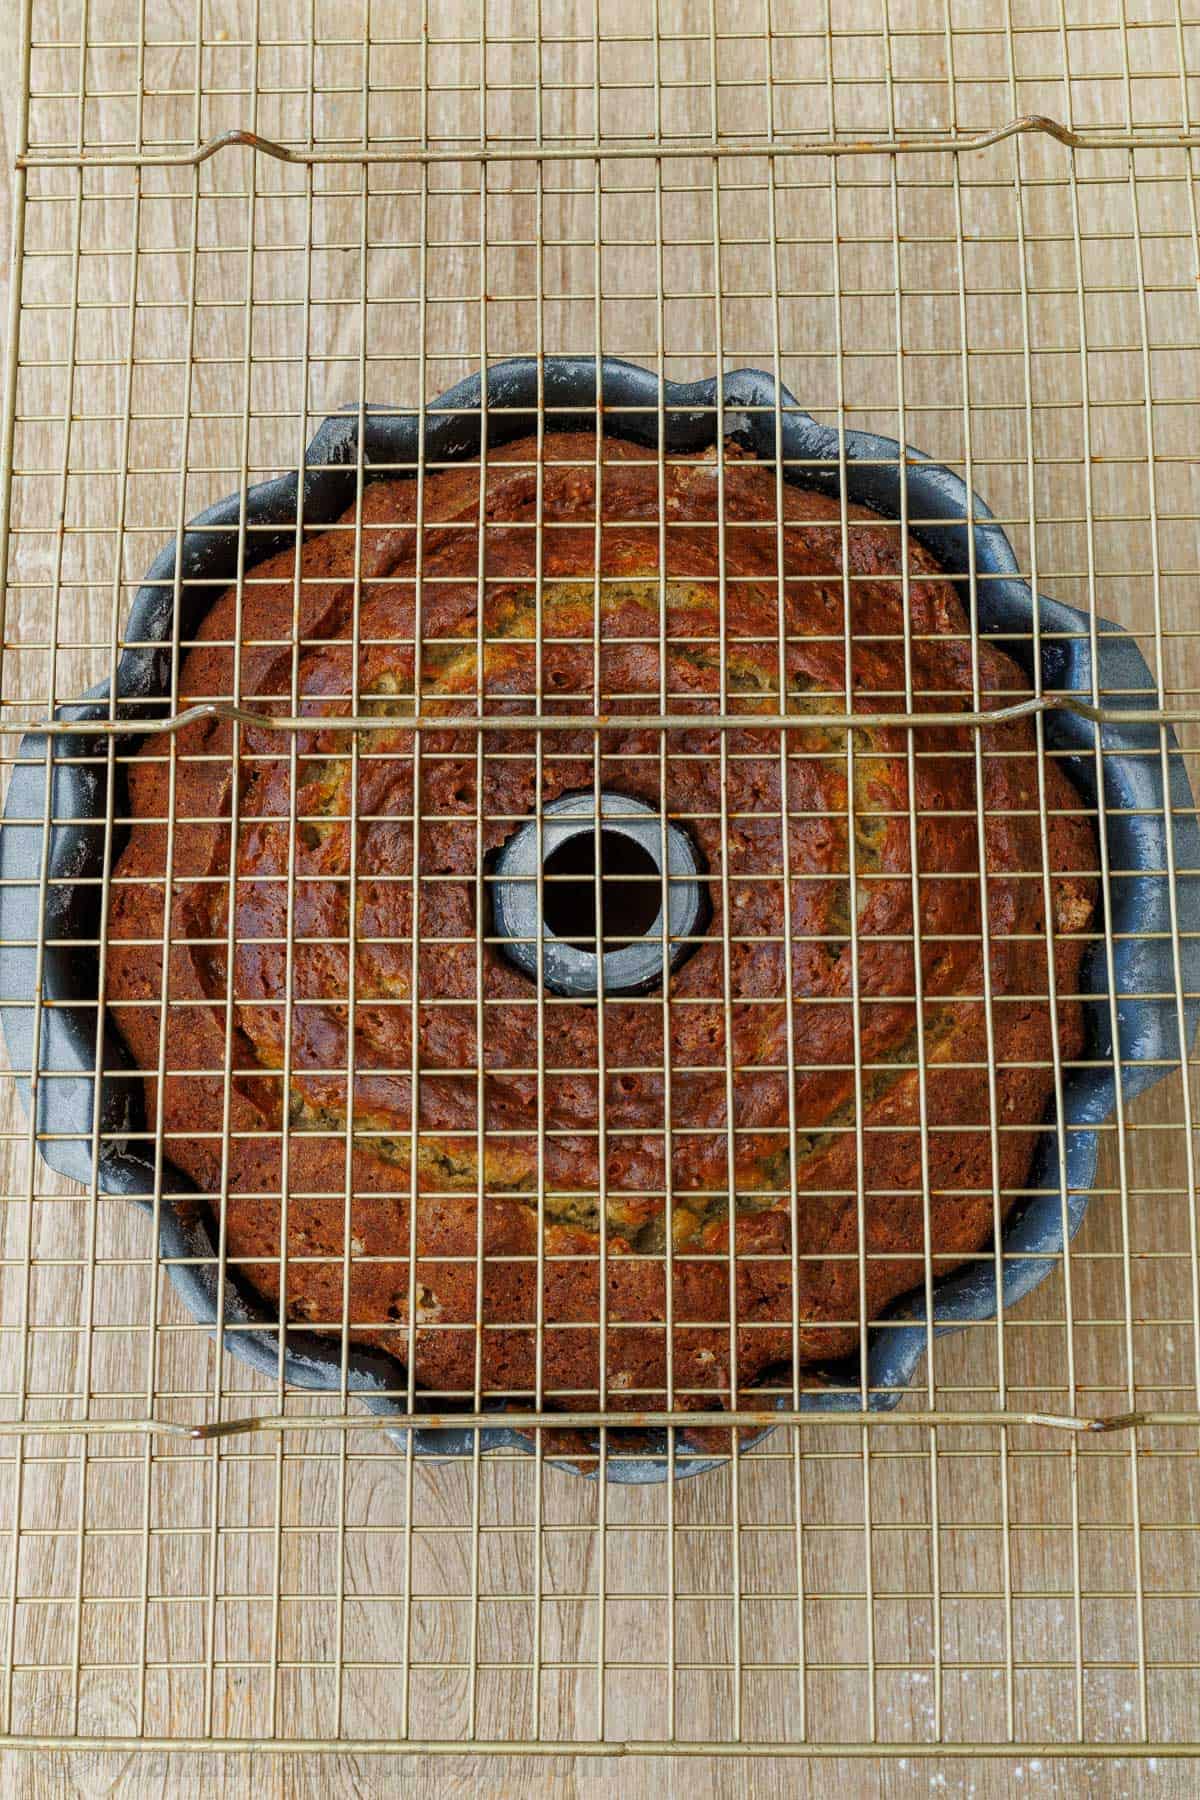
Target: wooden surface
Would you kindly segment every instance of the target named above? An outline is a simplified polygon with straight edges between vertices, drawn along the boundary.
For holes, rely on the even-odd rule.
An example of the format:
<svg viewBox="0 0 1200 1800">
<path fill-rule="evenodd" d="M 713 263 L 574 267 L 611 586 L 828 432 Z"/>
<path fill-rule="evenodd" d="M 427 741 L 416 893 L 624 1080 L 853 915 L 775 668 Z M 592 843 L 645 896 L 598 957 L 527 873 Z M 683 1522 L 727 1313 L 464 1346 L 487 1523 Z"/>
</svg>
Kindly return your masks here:
<svg viewBox="0 0 1200 1800">
<path fill-rule="evenodd" d="M 743 1738 L 798 1738 L 797 1495 L 802 1513 L 809 1735 L 828 1742 L 867 1739 L 867 1538 L 880 1739 L 916 1743 L 935 1735 L 935 1644 L 944 1658 L 942 1730 L 947 1740 L 1004 1740 L 1009 1660 L 1016 1744 L 1073 1736 L 1076 1590 L 1080 1592 L 1083 1727 L 1088 1740 L 1194 1739 L 1200 1612 L 1195 1431 L 1143 1433 L 1079 1447 L 1047 1431 L 891 1426 L 871 1432 L 868 1499 L 860 1432 L 829 1426 L 775 1436 L 739 1475 L 743 1653 Z M 1155 636 L 1143 383 L 1151 381 L 1167 687 L 1196 688 L 1194 408 L 1199 376 L 1193 228 L 1179 151 L 1141 159 L 1137 213 L 1151 354 L 1145 359 L 1127 157 L 1084 152 L 1074 194 L 1063 149 L 1033 140 L 1022 150 L 1025 306 L 1012 146 L 963 159 L 960 191 L 946 157 L 902 161 L 897 206 L 909 439 L 941 459 L 965 453 L 961 319 L 967 319 L 974 479 L 1048 592 Z M 222 1450 L 117 1437 L 31 1439 L 22 1475 L 13 1731 L 40 1734 L 258 1735 L 307 1736 L 397 1732 L 407 1507 L 403 1459 L 377 1434 L 232 1441 Z M 72 696 L 105 673 L 110 620 L 178 515 L 189 287 L 196 286 L 186 513 L 236 487 L 241 466 L 249 180 L 256 180 L 251 474 L 296 460 L 308 210 L 304 174 L 233 150 L 207 165 L 199 185 L 199 259 L 190 259 L 192 175 L 159 171 L 143 177 L 134 378 L 125 377 L 134 181 L 128 170 L 88 175 L 81 209 L 72 172 L 31 174 L 11 573 L 0 699 L 44 706 L 56 617 L 55 695 Z M 423 342 L 429 395 L 479 363 L 481 287 L 486 287 L 488 355 L 595 348 L 592 165 L 551 166 L 545 181 L 540 327 L 533 164 L 492 166 L 486 226 L 494 248 L 481 281 L 477 166 L 433 170 L 422 310 L 420 176 L 378 166 L 365 218 L 354 164 L 315 177 L 307 423 L 360 392 L 360 234 L 370 240 L 367 397 L 414 403 Z M 541 1488 L 544 1662 L 540 1734 L 560 1740 L 662 1736 L 667 1702 L 667 1577 L 674 1558 L 676 1660 L 701 1664 L 732 1657 L 733 1501 L 729 1471 L 664 1490 L 608 1490 L 547 1470 Z M 7 1075 L 3 1323 L 26 1316 L 30 1416 L 98 1418 L 272 1410 L 273 1387 L 215 1353 L 161 1282 L 154 1324 L 146 1219 L 29 1166 L 21 1109 Z M 1193 1792 L 1196 1765 L 1052 1760 L 891 1763 L 328 1757 L 252 1763 L 244 1756 L 8 1751 L 10 1792 L 360 1792 L 407 1779 L 431 1793 L 537 1787 L 702 1793 L 965 1794 Z M 1181 1081 L 1176 1072 L 1131 1111 L 1124 1160 L 1129 1259 L 1123 1262 L 1120 1158 L 1108 1134 L 1094 1204 L 1072 1252 L 1076 1397 L 1081 1414 L 1122 1410 L 1131 1374 L 1140 1406 L 1190 1410 L 1197 1404 Z M 536 1468 L 520 1458 L 419 1467 L 413 1487 L 412 1735 L 451 1739 L 469 1734 L 470 1668 L 531 1656 Z M 839 260 L 834 260 L 828 161 L 781 163 L 775 221 L 783 377 L 820 417 L 836 416 L 835 283 L 840 283 L 844 397 L 851 425 L 896 433 L 895 282 L 890 167 L 878 159 L 837 165 Z M 720 340 L 728 364 L 770 363 L 774 339 L 767 165 L 724 163 L 715 216 L 709 163 L 667 164 L 664 344 L 670 375 L 709 372 Z M 1003 35 L 958 35 L 953 114 L 940 8 L 920 4 L 894 39 L 895 120 L 968 129 L 1032 109 L 1064 115 L 1061 44 L 1054 32 L 1023 32 L 1010 95 Z M 605 172 L 603 349 L 653 363 L 658 344 L 653 163 Z M 1133 95 L 1111 78 L 1123 50 L 1108 0 L 1070 9 L 1076 123 L 1147 122 L 1178 114 L 1174 30 L 1137 33 Z M 1010 1406 L 1060 1412 L 1068 1406 L 1065 1290 L 1058 1270 L 1003 1326 Z M 138 7 L 119 0 L 92 14 L 86 141 L 97 145 L 133 130 L 134 52 Z M 258 128 L 303 136 L 311 67 L 298 9 L 262 1 Z M 145 135 L 190 138 L 194 7 L 154 4 Z M 254 118 L 250 88 L 250 7 L 207 7 L 203 134 Z M 315 120 L 326 140 L 360 131 L 362 6 L 322 9 Z M 881 131 L 889 120 L 875 15 L 849 14 L 833 55 L 837 128 Z M 605 9 L 602 124 L 609 136 L 646 130 L 650 47 L 616 41 L 648 24 L 633 3 Z M 998 1330 L 989 1325 L 936 1344 L 931 1393 L 940 1407 L 970 1410 L 997 1405 Z M 777 40 L 775 129 L 825 130 L 824 38 Z M 729 35 L 718 45 L 720 127 L 729 136 L 763 129 L 763 41 Z M 430 132 L 478 129 L 479 52 L 467 42 L 429 51 Z M 394 137 L 420 129 L 414 47 L 376 43 L 370 68 L 372 133 Z M 592 130 L 590 44 L 548 44 L 544 111 L 546 133 Z M 535 130 L 530 46 L 491 45 L 487 129 L 498 140 Z M 666 131 L 709 130 L 708 45 L 701 36 L 664 51 Z M 534 1732 L 529 1673 L 481 1666 L 474 1724 L 480 1739 Z M 677 1673 L 678 1736 L 731 1738 L 731 1675 L 696 1667 Z M 1073 205 L 1083 234 L 1093 488 L 1090 586 Z M 31 78 L 40 96 L 73 91 L 79 58 L 38 50 Z M 68 355 L 72 232 L 81 240 L 75 388 L 43 364 Z M 31 113 L 34 141 L 74 136 L 74 107 L 48 96 Z M 78 36 L 78 6 L 53 0 L 36 7 L 41 42 Z M 547 38 L 591 31 L 583 7 L 543 13 Z M 16 1502 L 16 1441 L 0 1442 L 1 1517 Z M 1149 1709 L 1142 1721 L 1136 1667 L 1139 1554 Z M 413 34 L 416 12 L 374 8 L 375 36 Z M 438 8 L 437 35 L 471 36 L 473 7 Z M 597 1711 L 598 1593 L 606 1592 L 604 1718 Z M 19 1393 L 22 1333 L 8 1332 L 3 1389 Z M 1035 481 L 1026 481 L 1026 394 L 1033 398 Z M 8 82 L 0 92 L 10 151 L 16 102 Z M 16 42 L 14 0 L 2 0 L 2 40 Z M 63 409 L 74 415 L 62 496 Z M 1022 23 L 1056 24 L 1055 9 L 1036 5 Z M 140 1638 L 146 1542 L 149 1635 Z M 472 1584 L 485 1593 L 471 1639 Z"/>
</svg>

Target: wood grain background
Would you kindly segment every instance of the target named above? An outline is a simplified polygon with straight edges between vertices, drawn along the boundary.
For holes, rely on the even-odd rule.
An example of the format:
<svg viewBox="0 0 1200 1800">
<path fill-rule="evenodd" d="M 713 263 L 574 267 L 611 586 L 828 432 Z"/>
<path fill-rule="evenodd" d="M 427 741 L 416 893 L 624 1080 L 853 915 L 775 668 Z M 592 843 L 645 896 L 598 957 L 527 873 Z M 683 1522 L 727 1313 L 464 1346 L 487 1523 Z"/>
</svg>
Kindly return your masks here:
<svg viewBox="0 0 1200 1800">
<path fill-rule="evenodd" d="M 816 415 L 896 435 L 902 373 L 909 440 L 941 460 L 963 461 L 1044 590 L 1136 629 L 1180 704 L 1196 697 L 1196 205 L 1185 151 L 1080 151 L 1033 139 L 960 157 L 876 158 L 779 162 L 738 159 L 663 163 L 661 315 L 654 162 L 576 163 L 492 163 L 484 207 L 477 163 L 405 167 L 329 163 L 312 174 L 229 149 L 203 168 L 30 172 L 1 701 L 33 715 L 103 676 L 133 584 L 180 515 L 296 458 L 316 419 L 359 395 L 409 405 L 502 354 L 605 350 L 688 376 L 780 358 L 784 379 Z M 735 1569 L 729 1472 L 663 1491 L 609 1490 L 545 1470 L 540 1493 L 542 1702 L 536 1718 L 527 1662 L 532 1652 L 537 1469 L 522 1457 L 417 1469 L 407 1515 L 403 1460 L 375 1433 L 195 1445 L 117 1437 L 0 1440 L 13 1635 L 13 1733 L 188 1736 L 396 1734 L 406 1545 L 412 1543 L 411 1734 L 450 1739 L 477 1737 L 661 1737 L 669 1694 L 667 1579 L 674 1569 L 677 1728 L 689 1740 L 731 1739 L 732 1651 Z M 831 21 L 776 5 L 769 49 L 759 8 L 662 7 L 657 114 L 649 7 L 606 3 L 597 63 L 591 8 L 565 0 L 532 4 L 487 7 L 460 0 L 431 11 L 350 1 L 306 5 L 154 1 L 140 58 L 138 6 L 46 0 L 35 7 L 33 146 L 190 143 L 236 124 L 323 146 L 469 141 L 504 140 L 593 135 L 697 134 L 722 136 L 975 130 L 1036 110 L 1085 127 L 1165 127 L 1199 102 L 1200 28 L 1160 0 L 1006 4 L 891 0 L 889 72 L 878 6 L 833 0 Z M 1088 1742 L 1189 1741 L 1197 1736 L 1197 1444 L 1191 1428 L 1073 1445 L 1046 1431 L 894 1426 L 871 1432 L 866 1476 L 860 1432 L 816 1425 L 743 1461 L 739 1484 L 743 1739 L 795 1742 L 803 1698 L 813 1740 L 868 1740 L 867 1624 L 874 1628 L 876 1734 L 907 1745 L 937 1736 L 936 1662 L 944 1662 L 940 1727 L 947 1741 L 1004 1741 L 1009 1664 L 1015 1745 L 1071 1740 L 1078 1697 Z M 186 1421 L 273 1407 L 273 1387 L 215 1352 L 154 1273 L 144 1217 L 33 1167 L 12 1076 L 3 1076 L 3 1391 L 34 1418 L 158 1416 Z M 1058 1270 L 1003 1325 L 1010 1406 L 1084 1413 L 1197 1405 L 1185 1102 L 1177 1071 L 1131 1111 L 1122 1163 L 1110 1132 L 1088 1221 L 1071 1251 L 1073 1318 Z M 1 1753 L 11 1792 L 369 1792 L 407 1780 L 432 1793 L 538 1787 L 701 1793 L 962 1794 L 1194 1792 L 1197 1765 L 1059 1760 L 1029 1751 L 1006 1763 L 369 1757 L 271 1759 L 50 1750 Z M 929 1379 L 938 1406 L 970 1410 L 996 1405 L 999 1337 L 994 1324 L 937 1343 Z M 0 82 L 7 155 L 1 201 L 8 232 L 16 101 Z M 798 1673 L 797 1505 L 807 1680 Z M 3 44 L 16 45 L 18 6 L 2 0 Z M 1137 1683 L 1139 1583 L 1148 1706 Z"/>
</svg>

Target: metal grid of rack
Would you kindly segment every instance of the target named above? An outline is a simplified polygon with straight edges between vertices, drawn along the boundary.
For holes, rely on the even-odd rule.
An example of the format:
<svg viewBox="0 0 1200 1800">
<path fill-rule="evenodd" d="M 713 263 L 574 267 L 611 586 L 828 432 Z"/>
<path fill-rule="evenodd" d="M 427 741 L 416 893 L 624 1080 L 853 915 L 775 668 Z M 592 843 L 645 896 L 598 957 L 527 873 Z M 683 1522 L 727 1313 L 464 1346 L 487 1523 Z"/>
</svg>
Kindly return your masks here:
<svg viewBox="0 0 1200 1800">
<path fill-rule="evenodd" d="M 1196 166 L 1200 28 L 1177 6 L 844 4 L 801 26 L 770 0 L 749 32 L 740 6 L 487 6 L 98 5 L 25 6 L 6 379 L 0 754 L 11 764 L 23 729 L 113 673 L 129 601 L 154 553 L 208 502 L 296 464 L 322 417 L 360 399 L 416 410 L 456 379 L 508 355 L 620 355 L 678 380 L 748 364 L 770 370 L 820 420 L 917 444 L 988 500 L 1033 587 L 1136 633 L 1192 770 L 1199 670 L 1190 602 L 1200 565 L 1189 417 L 1200 396 Z M 141 1212 L 46 1168 L 12 1073 L 4 1075 L 0 1471 L 6 1517 L 3 1723 L 12 1741 L 560 1751 L 574 1749 L 1005 1753 L 1032 1744 L 1062 1754 L 1186 1753 L 1197 1683 L 1196 1436 L 1200 1390 L 1191 1067 L 1109 1122 L 1089 1220 L 1052 1277 L 1016 1311 L 931 1345 L 919 1382 L 894 1415 L 788 1420 L 754 1449 L 697 1481 L 627 1489 L 567 1478 L 538 1452 L 421 1460 L 393 1443 L 341 1395 L 308 1395 L 226 1358 L 176 1300 Z M 1139 1423 L 1093 1433 L 1087 1421 L 1133 1414 Z"/>
</svg>

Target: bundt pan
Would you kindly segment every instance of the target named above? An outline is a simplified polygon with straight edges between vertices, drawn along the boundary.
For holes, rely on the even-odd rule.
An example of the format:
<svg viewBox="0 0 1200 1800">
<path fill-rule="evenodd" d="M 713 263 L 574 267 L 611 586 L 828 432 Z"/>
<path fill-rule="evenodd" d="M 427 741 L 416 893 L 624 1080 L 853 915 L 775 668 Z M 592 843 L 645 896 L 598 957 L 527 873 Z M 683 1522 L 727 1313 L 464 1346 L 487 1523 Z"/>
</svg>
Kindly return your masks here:
<svg viewBox="0 0 1200 1800">
<path fill-rule="evenodd" d="M 141 1083 L 128 1077 L 96 1081 L 98 956 L 84 946 L 99 940 L 105 855 L 116 861 L 122 833 L 106 828 L 107 749 L 104 739 L 73 735 L 52 739 L 52 828 L 44 845 L 47 739 L 33 731 L 23 737 L 0 831 L 0 1013 L 13 1069 L 32 1067 L 32 1009 L 14 999 L 35 992 L 37 941 L 44 936 L 40 1039 L 37 1120 L 40 1153 L 58 1173 L 152 1207 L 154 1160 L 132 1134 L 143 1128 Z M 1168 846 L 1158 726 L 1103 727 L 1103 793 L 1097 795 L 1093 724 L 1060 709 L 1046 716 L 1046 732 L 1087 804 L 1106 816 L 1119 1055 L 1114 1059 L 1105 946 L 1095 943 L 1081 972 L 1088 1040 L 1082 1063 L 1064 1079 L 1066 1213 L 1072 1235 L 1083 1218 L 1097 1163 L 1099 1125 L 1114 1111 L 1116 1059 L 1126 1105 L 1179 1061 L 1180 1045 L 1168 878 Z M 718 380 L 676 385 L 622 360 L 603 360 L 599 394 L 593 359 L 548 359 L 537 362 L 518 358 L 488 370 L 484 405 L 480 377 L 471 377 L 431 404 L 425 415 L 425 456 L 432 462 L 476 458 L 483 428 L 493 447 L 536 430 L 539 402 L 556 429 L 594 429 L 598 413 L 605 432 L 657 448 L 661 421 L 668 453 L 702 451 L 718 434 Z M 741 369 L 720 382 L 725 434 L 765 460 L 782 455 L 786 479 L 837 494 L 844 466 L 847 497 L 893 519 L 900 516 L 903 477 L 913 532 L 949 571 L 967 577 L 971 554 L 968 493 L 961 479 L 909 449 L 902 475 L 895 441 L 817 424 L 762 372 Z M 299 476 L 292 472 L 207 508 L 182 537 L 182 618 L 174 619 L 175 544 L 160 552 L 130 610 L 127 649 L 117 668 L 117 713 L 132 723 L 122 754 L 136 747 L 137 725 L 169 691 L 172 639 L 192 637 L 207 608 L 237 576 L 241 514 L 259 529 L 244 540 L 246 568 L 293 542 Z M 977 497 L 974 506 L 975 619 L 1032 675 L 1034 608 L 1040 621 L 1043 686 L 1091 695 L 1089 620 L 1073 608 L 1031 594 L 1004 533 Z M 418 464 L 419 417 L 356 406 L 323 422 L 307 450 L 302 517 L 309 527 L 337 518 L 355 499 L 361 423 L 366 481 Z M 1035 1194 L 1012 1212 L 1004 1231 L 1003 1304 L 1009 1309 L 1047 1275 L 1064 1246 L 1057 1131 L 1048 1126 L 1030 1177 Z M 869 1333 L 865 1373 L 871 1408 L 892 1408 L 917 1369 L 928 1341 L 922 1296 L 894 1308 L 892 1322 Z M 187 1225 L 165 1199 L 159 1206 L 160 1252 L 187 1310 L 202 1324 L 215 1325 L 218 1293 L 214 1246 L 204 1226 Z M 1099 683 L 1124 710 L 1156 705 L 1153 679 L 1134 641 L 1117 626 L 1098 622 Z M 987 1257 L 936 1285 L 934 1329 L 993 1318 L 997 1305 L 995 1264 Z M 232 1278 L 225 1289 L 226 1347 L 271 1377 L 278 1371 L 278 1341 Z M 347 1384 L 373 1412 L 407 1420 L 396 1363 L 379 1352 L 352 1351 Z M 337 1391 L 341 1346 L 327 1337 L 290 1334 L 285 1376 L 299 1387 Z M 1200 837 L 1183 760 L 1172 747 L 1169 762 L 1176 867 L 1200 870 Z M 1178 878 L 1175 895 L 1184 993 L 1200 987 L 1200 887 L 1190 875 Z M 803 1402 L 822 1411 L 857 1411 L 862 1373 L 857 1355 L 823 1369 Z M 659 1482 L 669 1473 L 664 1432 L 646 1449 L 609 1458 L 609 1480 Z M 415 1453 L 446 1456 L 472 1451 L 470 1428 L 414 1428 Z M 110 715 L 106 683 L 59 715 L 83 721 Z M 530 1438 L 498 1423 L 480 1433 L 483 1446 L 531 1448 Z M 133 1069 L 120 1038 L 104 1021 L 103 1067 Z M 679 1452 L 676 1474 L 701 1472 L 724 1459 Z M 39 879 L 45 854 L 50 886 L 39 918 Z M 184 1191 L 186 1179 L 168 1167 L 161 1187 Z M 1184 1023 L 1191 1042 L 1200 1003 L 1190 1001 Z M 116 814 L 129 812 L 118 764 Z"/>
</svg>

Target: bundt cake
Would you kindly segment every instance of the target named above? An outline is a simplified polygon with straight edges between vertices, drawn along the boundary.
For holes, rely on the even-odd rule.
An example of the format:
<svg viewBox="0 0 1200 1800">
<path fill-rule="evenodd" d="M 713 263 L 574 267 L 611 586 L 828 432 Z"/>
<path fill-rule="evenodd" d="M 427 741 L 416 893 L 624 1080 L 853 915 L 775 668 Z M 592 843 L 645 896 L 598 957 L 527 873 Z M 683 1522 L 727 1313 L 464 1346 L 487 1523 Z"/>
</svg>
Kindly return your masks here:
<svg viewBox="0 0 1200 1800">
<path fill-rule="evenodd" d="M 909 544 L 908 639 L 897 524 L 788 482 L 778 529 L 775 470 L 746 456 L 670 458 L 605 437 L 598 514 L 596 438 L 552 431 L 465 465 L 371 483 L 335 527 L 305 531 L 298 580 L 293 549 L 271 556 L 213 604 L 180 666 L 179 705 L 234 695 L 247 707 L 311 719 L 299 735 L 210 719 L 143 743 L 128 765 L 131 830 L 112 873 L 107 988 L 111 1011 L 145 1079 L 145 1135 L 223 1221 L 228 1269 L 271 1319 L 390 1351 L 423 1393 L 582 1409 L 714 1408 L 791 1367 L 842 1357 L 899 1296 L 982 1251 L 1023 1187 L 1053 1093 L 1052 1038 L 1069 1060 L 1083 1045 L 1077 978 L 1094 906 L 1095 837 L 1073 788 L 1052 758 L 1042 765 L 1049 833 L 1043 846 L 1033 726 L 834 729 L 804 719 L 833 712 L 953 711 L 1005 704 L 1028 689 L 1012 659 L 970 633 L 958 587 L 919 543 Z M 496 853 L 537 809 L 596 788 L 641 802 L 688 832 L 708 891 L 704 932 L 658 990 L 568 998 L 539 987 L 497 940 L 490 895 Z M 617 724 L 545 731 L 455 726 L 463 714 L 517 715 L 602 713 Z M 417 639 L 422 712 L 446 728 L 411 731 Z M 669 732 L 631 722 L 664 709 L 696 722 Z M 351 710 L 379 717 L 380 728 L 353 734 L 335 723 Z M 712 726 L 722 702 L 745 726 Z M 754 724 L 786 710 L 795 726 Z"/>
</svg>

